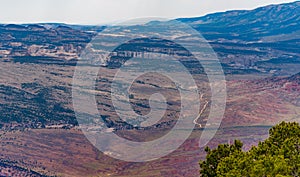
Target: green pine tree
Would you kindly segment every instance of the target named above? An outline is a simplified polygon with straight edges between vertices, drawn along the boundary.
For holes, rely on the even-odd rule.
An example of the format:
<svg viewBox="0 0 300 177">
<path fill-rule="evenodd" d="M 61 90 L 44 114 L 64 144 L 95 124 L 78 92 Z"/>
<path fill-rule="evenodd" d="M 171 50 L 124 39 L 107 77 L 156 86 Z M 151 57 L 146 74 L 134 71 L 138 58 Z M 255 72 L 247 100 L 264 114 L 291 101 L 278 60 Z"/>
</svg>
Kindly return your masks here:
<svg viewBox="0 0 300 177">
<path fill-rule="evenodd" d="M 281 177 L 299 177 L 300 171 L 300 127 L 298 123 L 289 123 L 283 122 L 273 127 L 269 132 L 270 136 L 265 142 L 260 142 L 257 147 L 252 147 L 252 149 L 247 152 L 242 151 L 243 144 L 239 141 L 235 141 L 233 145 L 224 144 L 219 146 L 213 150 L 206 148 L 207 156 L 205 160 L 200 162 L 200 176 L 205 177 Z"/>
</svg>

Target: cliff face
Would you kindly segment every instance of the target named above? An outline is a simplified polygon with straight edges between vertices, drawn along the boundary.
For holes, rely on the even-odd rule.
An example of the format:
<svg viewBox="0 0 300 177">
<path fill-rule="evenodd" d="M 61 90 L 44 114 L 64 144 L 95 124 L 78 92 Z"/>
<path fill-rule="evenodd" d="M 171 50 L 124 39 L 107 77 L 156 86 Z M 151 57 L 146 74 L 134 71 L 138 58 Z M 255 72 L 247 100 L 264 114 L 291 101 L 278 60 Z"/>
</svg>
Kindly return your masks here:
<svg viewBox="0 0 300 177">
<path fill-rule="evenodd" d="M 78 30 L 65 26 L 60 26 L 53 28 L 47 28 L 43 26 L 37 25 L 0 25 L 0 57 L 5 58 L 11 58 L 23 56 L 23 57 L 28 56 L 36 57 L 34 56 L 59 58 L 67 60 L 78 58 L 78 56 L 88 42 L 90 41 L 94 34 Z"/>
</svg>

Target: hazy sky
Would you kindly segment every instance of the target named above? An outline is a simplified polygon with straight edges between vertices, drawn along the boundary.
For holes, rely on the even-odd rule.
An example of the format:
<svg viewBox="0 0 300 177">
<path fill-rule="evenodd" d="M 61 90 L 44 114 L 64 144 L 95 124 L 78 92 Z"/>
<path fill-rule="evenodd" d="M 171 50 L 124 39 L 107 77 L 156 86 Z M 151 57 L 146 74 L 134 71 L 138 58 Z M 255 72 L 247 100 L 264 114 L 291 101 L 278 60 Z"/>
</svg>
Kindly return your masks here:
<svg viewBox="0 0 300 177">
<path fill-rule="evenodd" d="M 201 16 L 209 13 L 235 9 L 252 9 L 261 6 L 271 4 L 275 4 L 296 1 L 294 0 L 0 0 L 0 23 L 25 23 L 48 22 L 60 22 L 78 24 L 100 24 L 125 20 L 134 18 L 147 17 L 161 17 L 165 18 L 186 17 Z"/>
</svg>

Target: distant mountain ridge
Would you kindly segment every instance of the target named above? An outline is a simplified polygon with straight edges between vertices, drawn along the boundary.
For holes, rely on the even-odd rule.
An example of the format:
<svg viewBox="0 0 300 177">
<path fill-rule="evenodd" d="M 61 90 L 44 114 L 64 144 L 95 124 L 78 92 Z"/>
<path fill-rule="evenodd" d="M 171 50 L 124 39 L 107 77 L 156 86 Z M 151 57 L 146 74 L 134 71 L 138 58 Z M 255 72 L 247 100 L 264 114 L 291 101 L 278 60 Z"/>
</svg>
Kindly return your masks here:
<svg viewBox="0 0 300 177">
<path fill-rule="evenodd" d="M 299 19 L 299 14 L 296 14 L 296 12 L 299 12 L 300 1 L 296 1 L 296 2 L 273 5 L 270 5 L 262 7 L 257 8 L 252 10 L 234 10 L 209 14 L 204 16 L 192 18 L 182 18 L 178 19 L 178 20 L 186 22 L 193 23 L 197 22 L 198 24 L 201 23 L 205 24 L 210 23 L 221 23 L 219 22 L 230 24 L 232 23 L 232 18 L 237 19 L 237 18 L 242 19 L 248 19 L 248 21 L 262 21 L 269 20 L 273 21 L 282 20 L 286 20 L 293 19 L 297 15 Z M 259 16 L 263 16 L 263 18 L 256 18 Z M 278 15 L 274 15 L 275 12 Z M 272 19 L 268 17 L 272 16 Z M 293 13 L 294 11 L 294 14 L 290 14 Z M 285 18 L 288 17 L 288 19 Z M 224 17 L 222 18 L 219 17 Z"/>
<path fill-rule="evenodd" d="M 199 31 L 204 33 L 208 32 L 229 33 L 235 34 L 236 38 L 253 39 L 258 39 L 265 36 L 279 35 L 291 33 L 296 31 L 300 32 L 300 1 L 295 1 L 297 2 L 275 5 L 271 5 L 263 7 L 258 8 L 253 10 L 238 10 L 216 13 L 207 15 L 202 17 L 190 18 L 185 18 L 177 19 L 183 22 L 191 25 Z"/>
<path fill-rule="evenodd" d="M 300 41 L 300 0 L 296 2 L 262 7 L 252 10 L 239 10 L 210 14 L 202 17 L 177 19 L 190 25 L 201 33 L 208 41 L 218 55 L 227 73 L 240 73 L 259 72 L 281 74 L 295 74 L 295 70 L 300 67 L 300 55 L 299 51 Z M 12 24 L 4 25 L 0 25 L 0 59 L 10 60 L 17 58 L 15 61 L 29 62 L 34 61 L 40 61 L 43 57 L 62 60 L 67 60 L 78 59 L 86 44 L 90 42 L 97 33 L 105 29 L 105 26 L 81 25 L 71 25 L 60 23 L 40 23 L 38 24 L 28 24 L 18 25 Z M 283 63 L 295 67 L 292 73 L 288 72 L 290 68 L 282 65 Z M 156 25 L 160 22 L 146 24 L 149 25 Z M 57 61 L 49 63 L 57 63 Z"/>
</svg>

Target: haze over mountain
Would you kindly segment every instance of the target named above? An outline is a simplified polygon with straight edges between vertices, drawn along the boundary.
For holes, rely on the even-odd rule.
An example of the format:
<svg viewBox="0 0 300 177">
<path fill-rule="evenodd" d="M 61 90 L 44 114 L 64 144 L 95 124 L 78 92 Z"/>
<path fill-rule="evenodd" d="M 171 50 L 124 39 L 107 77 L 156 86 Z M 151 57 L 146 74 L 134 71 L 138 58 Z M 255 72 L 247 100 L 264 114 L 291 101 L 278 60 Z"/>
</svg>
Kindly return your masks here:
<svg viewBox="0 0 300 177">
<path fill-rule="evenodd" d="M 128 19 L 132 19 L 144 17 L 160 17 L 170 19 L 185 17 L 203 16 L 205 14 L 224 11 L 227 9 L 244 9 L 246 10 L 274 3 L 277 4 L 288 2 L 292 2 L 294 0 L 253 0 L 249 1 L 231 0 L 226 1 L 222 0 L 203 1 L 187 0 L 164 0 L 163 2 L 159 0 L 115 0 L 111 1 L 103 0 L 87 0 L 83 2 L 80 0 L 66 0 L 62 1 L 58 0 L 46 0 L 42 1 L 36 0 L 21 1 L 15 0 L 2 0 L 0 8 L 0 21 L 7 24 L 12 23 L 18 24 L 27 23 L 62 22 L 72 24 L 97 24 L 110 24 Z"/>
</svg>

